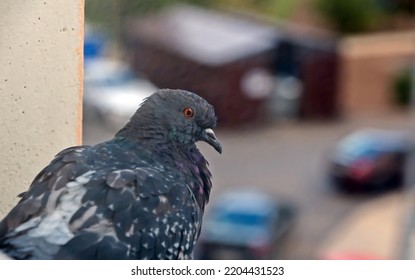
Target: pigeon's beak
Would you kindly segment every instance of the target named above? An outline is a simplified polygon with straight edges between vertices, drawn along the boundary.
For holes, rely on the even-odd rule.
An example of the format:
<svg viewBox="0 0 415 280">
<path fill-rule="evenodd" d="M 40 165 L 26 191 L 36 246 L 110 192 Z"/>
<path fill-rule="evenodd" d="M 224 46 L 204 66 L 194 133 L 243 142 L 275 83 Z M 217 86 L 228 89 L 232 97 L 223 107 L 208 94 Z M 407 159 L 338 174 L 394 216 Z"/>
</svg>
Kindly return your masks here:
<svg viewBox="0 0 415 280">
<path fill-rule="evenodd" d="M 217 152 L 221 154 L 222 152 L 222 147 L 215 134 L 213 130 L 209 128 L 207 129 L 205 129 L 202 138 L 202 140 L 206 142 L 212 146 Z"/>
</svg>

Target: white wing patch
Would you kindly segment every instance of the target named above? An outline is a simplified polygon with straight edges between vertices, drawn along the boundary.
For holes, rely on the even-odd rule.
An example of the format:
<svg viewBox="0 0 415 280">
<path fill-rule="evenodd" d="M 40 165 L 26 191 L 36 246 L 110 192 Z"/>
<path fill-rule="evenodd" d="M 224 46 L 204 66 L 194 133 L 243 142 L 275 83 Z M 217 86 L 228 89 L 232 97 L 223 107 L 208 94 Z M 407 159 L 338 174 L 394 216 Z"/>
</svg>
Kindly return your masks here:
<svg viewBox="0 0 415 280">
<path fill-rule="evenodd" d="M 69 227 L 69 221 L 74 213 L 82 206 L 82 198 L 86 191 L 85 184 L 89 182 L 95 171 L 89 171 L 75 179 L 75 181 L 68 182 L 64 188 L 62 188 L 62 194 L 59 198 L 59 202 L 56 206 L 55 211 L 45 213 L 45 216 L 41 217 L 36 217 L 27 221 L 15 229 L 17 231 L 22 231 L 32 227 L 27 233 L 29 236 L 36 237 L 42 237 L 51 244 L 62 245 L 69 241 L 74 236 Z"/>
</svg>

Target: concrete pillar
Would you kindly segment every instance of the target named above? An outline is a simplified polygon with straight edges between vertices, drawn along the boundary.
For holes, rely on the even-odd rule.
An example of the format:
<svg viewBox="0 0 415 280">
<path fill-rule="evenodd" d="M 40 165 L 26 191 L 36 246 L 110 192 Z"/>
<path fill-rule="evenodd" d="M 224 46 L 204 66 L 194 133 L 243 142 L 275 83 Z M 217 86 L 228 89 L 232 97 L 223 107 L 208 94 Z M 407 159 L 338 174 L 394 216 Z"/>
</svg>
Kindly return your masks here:
<svg viewBox="0 0 415 280">
<path fill-rule="evenodd" d="M 0 107 L 0 220 L 18 200 L 16 196 L 27 189 L 35 176 L 61 149 L 81 143 L 83 55 L 84 0 L 0 0 L 0 15 L 0 94 L 1 98 Z"/>
</svg>

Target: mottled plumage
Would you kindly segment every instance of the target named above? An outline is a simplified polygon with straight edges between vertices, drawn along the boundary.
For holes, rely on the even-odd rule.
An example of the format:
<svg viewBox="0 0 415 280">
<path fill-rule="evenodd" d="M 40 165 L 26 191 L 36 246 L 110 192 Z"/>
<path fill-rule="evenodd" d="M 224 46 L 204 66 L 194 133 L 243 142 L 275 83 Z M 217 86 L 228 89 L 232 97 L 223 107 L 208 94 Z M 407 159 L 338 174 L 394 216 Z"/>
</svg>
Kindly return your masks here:
<svg viewBox="0 0 415 280">
<path fill-rule="evenodd" d="M 0 224 L 0 250 L 15 259 L 191 259 L 193 248 L 200 232 L 204 208 L 209 198 L 211 183 L 207 162 L 196 147 L 195 142 L 206 141 L 221 153 L 221 147 L 211 129 L 216 126 L 216 117 L 212 106 L 196 94 L 179 90 L 160 90 L 146 100 L 124 128 L 120 130 L 112 140 L 92 146 L 72 147 L 62 151 L 37 176 L 26 193 Z"/>
</svg>

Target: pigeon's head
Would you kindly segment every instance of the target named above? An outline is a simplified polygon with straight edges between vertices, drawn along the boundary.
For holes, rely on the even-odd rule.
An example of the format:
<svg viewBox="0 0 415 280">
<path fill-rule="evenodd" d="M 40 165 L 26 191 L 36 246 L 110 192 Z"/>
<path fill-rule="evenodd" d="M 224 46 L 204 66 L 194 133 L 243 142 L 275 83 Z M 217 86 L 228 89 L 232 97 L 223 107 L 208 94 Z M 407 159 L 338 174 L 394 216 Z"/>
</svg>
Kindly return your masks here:
<svg viewBox="0 0 415 280">
<path fill-rule="evenodd" d="M 162 89 L 156 92 L 145 100 L 126 126 L 118 133 L 125 136 L 128 131 L 135 133 L 142 139 L 148 139 L 156 141 L 160 139 L 183 144 L 193 144 L 198 141 L 204 141 L 211 145 L 214 149 L 220 153 L 223 151 L 220 143 L 213 132 L 217 120 L 213 106 L 208 103 L 205 99 L 189 91 L 181 90 Z"/>
</svg>

